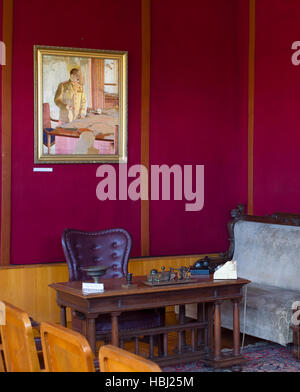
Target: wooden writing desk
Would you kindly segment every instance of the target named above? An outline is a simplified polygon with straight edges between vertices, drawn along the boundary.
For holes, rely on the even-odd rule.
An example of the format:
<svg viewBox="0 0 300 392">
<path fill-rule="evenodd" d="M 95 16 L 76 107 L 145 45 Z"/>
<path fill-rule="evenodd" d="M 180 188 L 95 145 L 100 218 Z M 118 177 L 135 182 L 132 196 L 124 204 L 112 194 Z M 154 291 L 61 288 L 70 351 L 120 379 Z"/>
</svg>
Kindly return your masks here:
<svg viewBox="0 0 300 392">
<path fill-rule="evenodd" d="M 147 277 L 134 277 L 132 283 L 138 286 L 132 289 L 124 289 L 121 285 L 126 283 L 126 278 L 103 279 L 105 289 L 104 293 L 86 295 L 82 293 L 82 282 L 69 282 L 55 283 L 50 285 L 57 293 L 57 302 L 61 309 L 61 324 L 66 326 L 66 306 L 84 314 L 86 318 L 86 324 L 87 338 L 94 352 L 96 353 L 96 342 L 95 319 L 102 314 L 111 314 L 112 326 L 112 344 L 118 346 L 119 340 L 118 317 L 123 312 L 178 305 L 182 308 L 186 304 L 192 303 L 205 304 L 207 309 L 206 318 L 198 313 L 198 320 L 194 323 L 184 324 L 182 319 L 180 326 L 168 326 L 142 331 L 133 331 L 132 336 L 152 335 L 164 334 L 164 354 L 158 357 L 149 357 L 161 365 L 191 361 L 196 359 L 201 360 L 214 367 L 224 367 L 239 364 L 243 361 L 240 350 L 239 303 L 243 296 L 242 287 L 251 281 L 239 278 L 235 280 L 221 280 L 215 281 L 210 277 L 205 276 L 193 279 L 193 283 L 151 287 L 147 286 L 142 283 Z M 221 352 L 221 315 L 220 304 L 227 299 L 233 302 L 233 352 L 226 355 Z M 167 333 L 177 330 L 179 337 L 179 350 L 177 355 L 169 356 L 167 349 Z M 182 332 L 187 329 L 192 329 L 192 344 L 190 352 L 182 350 Z M 195 337 L 195 331 L 203 328 L 205 333 L 204 346 L 200 352 Z"/>
</svg>

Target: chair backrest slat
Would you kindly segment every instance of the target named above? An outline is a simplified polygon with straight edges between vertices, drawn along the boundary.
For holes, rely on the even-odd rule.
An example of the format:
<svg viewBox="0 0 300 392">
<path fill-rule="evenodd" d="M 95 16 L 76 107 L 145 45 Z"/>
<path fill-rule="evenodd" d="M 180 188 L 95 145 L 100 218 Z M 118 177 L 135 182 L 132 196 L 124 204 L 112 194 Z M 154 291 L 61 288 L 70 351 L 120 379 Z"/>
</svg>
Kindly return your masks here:
<svg viewBox="0 0 300 392">
<path fill-rule="evenodd" d="M 99 357 L 100 371 L 103 372 L 161 372 L 160 367 L 155 363 L 149 360 L 137 355 L 115 346 L 109 345 L 105 345 L 100 348 L 99 353 Z"/>
<path fill-rule="evenodd" d="M 51 323 L 42 322 L 40 328 L 45 366 L 46 371 L 51 372 L 95 372 L 94 363 L 94 355 L 86 338 L 82 335 L 70 329 Z"/>
</svg>

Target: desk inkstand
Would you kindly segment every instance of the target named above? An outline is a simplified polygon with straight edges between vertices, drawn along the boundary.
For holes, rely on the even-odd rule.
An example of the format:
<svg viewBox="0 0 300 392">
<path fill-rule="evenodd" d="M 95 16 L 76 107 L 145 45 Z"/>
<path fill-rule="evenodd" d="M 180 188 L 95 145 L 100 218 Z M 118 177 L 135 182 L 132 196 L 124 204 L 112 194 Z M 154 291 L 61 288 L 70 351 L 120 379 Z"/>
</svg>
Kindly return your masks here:
<svg viewBox="0 0 300 392">
<path fill-rule="evenodd" d="M 127 273 L 126 277 L 126 281 L 127 283 L 122 285 L 121 287 L 125 289 L 132 289 L 137 287 L 137 284 L 133 284 L 131 283 L 132 281 L 132 273 Z"/>
<path fill-rule="evenodd" d="M 153 268 L 147 276 L 147 281 L 143 281 L 144 284 L 150 286 L 154 286 L 171 285 L 189 283 L 194 283 L 190 276 L 189 268 L 186 267 L 174 268 L 171 267 L 168 271 L 163 265 L 160 272 Z"/>
</svg>

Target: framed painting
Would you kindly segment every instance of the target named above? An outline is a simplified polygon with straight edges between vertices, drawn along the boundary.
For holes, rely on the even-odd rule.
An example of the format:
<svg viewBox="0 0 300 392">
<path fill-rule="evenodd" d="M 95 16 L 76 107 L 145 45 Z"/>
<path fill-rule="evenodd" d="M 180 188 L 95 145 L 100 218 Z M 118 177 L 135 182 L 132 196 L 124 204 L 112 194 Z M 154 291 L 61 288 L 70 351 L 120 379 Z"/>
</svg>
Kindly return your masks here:
<svg viewBox="0 0 300 392">
<path fill-rule="evenodd" d="M 104 162 L 119 163 L 127 162 L 127 52 L 68 48 L 43 46 L 34 46 L 35 105 L 35 157 L 34 162 L 38 164 L 67 163 L 100 163 Z"/>
</svg>

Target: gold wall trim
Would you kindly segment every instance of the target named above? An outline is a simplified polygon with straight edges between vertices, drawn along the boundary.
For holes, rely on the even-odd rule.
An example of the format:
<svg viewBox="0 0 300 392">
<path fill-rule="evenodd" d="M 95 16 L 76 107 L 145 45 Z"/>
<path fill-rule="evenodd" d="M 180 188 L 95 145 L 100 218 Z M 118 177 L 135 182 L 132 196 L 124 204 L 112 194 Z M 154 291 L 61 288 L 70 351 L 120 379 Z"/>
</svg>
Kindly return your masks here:
<svg viewBox="0 0 300 392">
<path fill-rule="evenodd" d="M 255 39 L 256 21 L 255 16 L 256 4 L 256 0 L 249 0 L 249 55 L 248 78 L 248 214 L 253 216 L 254 210 L 254 117 L 255 95 Z"/>
<path fill-rule="evenodd" d="M 150 126 L 150 81 L 151 47 L 151 0 L 141 0 L 142 26 L 142 70 L 141 93 L 141 164 L 146 167 L 149 173 L 149 148 Z M 141 256 L 148 256 L 150 253 L 150 205 L 149 200 L 141 200 Z"/>
</svg>

